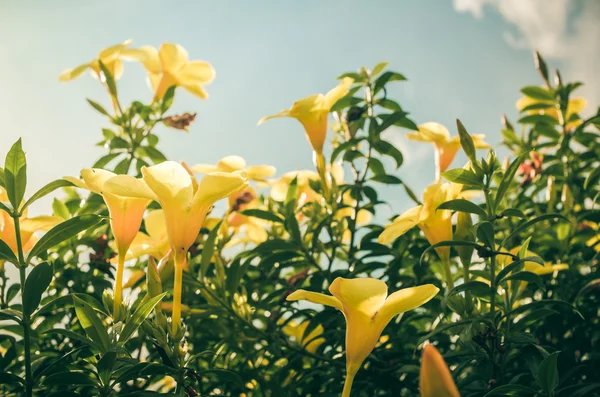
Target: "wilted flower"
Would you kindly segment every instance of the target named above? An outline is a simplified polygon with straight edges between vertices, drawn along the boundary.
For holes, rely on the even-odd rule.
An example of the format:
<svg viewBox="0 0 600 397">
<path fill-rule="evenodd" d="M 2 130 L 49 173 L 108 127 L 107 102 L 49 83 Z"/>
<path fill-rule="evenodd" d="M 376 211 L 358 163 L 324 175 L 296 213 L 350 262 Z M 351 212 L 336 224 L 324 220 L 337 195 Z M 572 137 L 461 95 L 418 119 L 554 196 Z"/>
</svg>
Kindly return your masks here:
<svg viewBox="0 0 600 397">
<path fill-rule="evenodd" d="M 330 286 L 329 290 L 333 296 L 304 290 L 297 290 L 287 297 L 288 301 L 304 300 L 336 308 L 344 314 L 346 321 L 346 363 L 347 375 L 342 397 L 349 397 L 353 379 L 363 362 L 375 347 L 385 326 L 397 315 L 421 306 L 430 300 L 439 292 L 438 288 L 430 284 L 399 290 L 388 296 L 387 286 L 383 281 L 371 278 L 347 279 L 337 277 Z"/>
<path fill-rule="evenodd" d="M 421 397 L 461 397 L 447 365 L 439 351 L 433 345 L 429 344 L 423 348 L 419 382 Z"/>
<path fill-rule="evenodd" d="M 192 122 L 195 121 L 196 113 L 190 114 L 192 113 L 185 113 L 181 115 L 168 116 L 162 119 L 163 124 L 169 127 L 181 130 L 187 131 Z"/>
<path fill-rule="evenodd" d="M 419 130 L 415 132 L 408 133 L 406 136 L 408 139 L 425 142 L 433 143 L 435 147 L 436 157 L 436 179 L 440 179 L 442 173 L 447 170 L 455 157 L 457 152 L 461 148 L 459 136 L 451 137 L 447 128 L 438 123 L 432 122 L 428 122 L 418 126 Z M 485 136 L 481 134 L 471 135 L 476 149 L 490 148 L 489 144 L 484 141 Z"/>
<path fill-rule="evenodd" d="M 524 160 L 519 166 L 517 171 L 517 175 L 523 175 L 523 178 L 521 182 L 521 186 L 529 184 L 537 175 L 541 174 L 542 170 L 543 159 L 543 155 L 537 152 L 533 151 L 529 153 L 530 159 Z"/>
</svg>

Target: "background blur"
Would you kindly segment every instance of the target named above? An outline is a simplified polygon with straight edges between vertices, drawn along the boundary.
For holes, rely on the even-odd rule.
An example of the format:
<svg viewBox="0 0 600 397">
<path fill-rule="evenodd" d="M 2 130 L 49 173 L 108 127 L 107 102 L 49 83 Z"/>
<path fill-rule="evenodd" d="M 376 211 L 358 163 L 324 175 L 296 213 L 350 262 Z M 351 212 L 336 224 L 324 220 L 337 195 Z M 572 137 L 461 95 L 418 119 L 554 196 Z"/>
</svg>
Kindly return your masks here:
<svg viewBox="0 0 600 397">
<path fill-rule="evenodd" d="M 100 140 L 105 120 L 83 100 L 87 97 L 108 105 L 107 96 L 99 84 L 87 74 L 70 83 L 58 83 L 59 72 L 95 58 L 100 49 L 132 38 L 135 46 L 173 42 L 183 45 L 190 52 L 190 59 L 210 61 L 218 72 L 215 82 L 207 87 L 210 98 L 204 102 L 179 89 L 173 110 L 199 112 L 189 134 L 172 130 L 159 131 L 160 147 L 170 159 L 196 163 L 213 163 L 229 153 L 243 156 L 249 164 L 267 163 L 278 167 L 279 175 L 290 170 L 312 167 L 311 151 L 300 124 L 292 120 L 275 120 L 257 128 L 257 120 L 289 106 L 294 100 L 333 88 L 337 75 L 386 60 L 392 69 L 405 74 L 410 81 L 397 84 L 391 94 L 417 123 L 436 121 L 446 125 L 455 134 L 455 118 L 460 118 L 471 133 L 485 133 L 492 144 L 500 142 L 500 116 L 503 111 L 514 121 L 520 86 L 541 83 L 533 65 L 531 49 L 536 47 L 553 67 L 558 66 L 566 80 L 580 79 L 587 84 L 579 94 L 588 97 L 590 109 L 599 105 L 600 81 L 596 72 L 600 59 L 600 0 L 532 0 L 318 1 L 238 1 L 234 2 L 145 0 L 86 2 L 73 0 L 37 1 L 0 0 L 0 119 L 0 155 L 3 159 L 13 141 L 23 136 L 29 167 L 29 194 L 54 178 L 78 174 L 81 168 L 90 166 L 104 151 L 93 144 Z M 403 130 L 394 130 L 392 141 L 402 149 L 406 160 L 398 176 L 418 192 L 434 179 L 432 146 L 406 141 Z M 124 101 L 134 99 L 148 100 L 151 96 L 141 65 L 127 62 L 119 87 Z M 384 190 L 397 212 L 411 205 L 401 185 Z M 49 199 L 34 207 L 33 212 L 49 212 Z M 465 158 L 459 157 L 453 166 L 462 166 Z"/>
</svg>

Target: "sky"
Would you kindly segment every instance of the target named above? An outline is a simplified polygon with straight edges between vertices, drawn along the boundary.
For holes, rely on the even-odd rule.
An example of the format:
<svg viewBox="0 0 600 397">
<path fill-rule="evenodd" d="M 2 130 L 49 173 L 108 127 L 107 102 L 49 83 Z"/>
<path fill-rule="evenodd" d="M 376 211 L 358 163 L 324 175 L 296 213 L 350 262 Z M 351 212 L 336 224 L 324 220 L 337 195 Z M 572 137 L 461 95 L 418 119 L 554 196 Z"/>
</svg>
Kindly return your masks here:
<svg viewBox="0 0 600 397">
<path fill-rule="evenodd" d="M 587 95 L 592 109 L 598 106 L 600 80 L 596 75 L 600 59 L 600 2 L 593 0 L 395 0 L 370 2 L 360 1 L 207 1 L 109 0 L 90 2 L 71 0 L 0 0 L 0 81 L 0 158 L 4 158 L 11 144 L 21 136 L 28 157 L 29 195 L 52 179 L 79 174 L 80 169 L 91 166 L 105 151 L 94 146 L 107 122 L 84 101 L 87 97 L 108 105 L 102 86 L 87 74 L 70 83 L 58 83 L 59 72 L 95 58 L 100 49 L 132 38 L 134 47 L 149 44 L 157 47 L 166 41 L 180 44 L 188 50 L 191 59 L 208 61 L 216 68 L 216 81 L 206 87 L 210 97 L 205 102 L 179 90 L 173 110 L 199 113 L 189 133 L 158 128 L 161 150 L 172 160 L 185 160 L 188 164 L 213 163 L 223 156 L 234 154 L 244 157 L 249 164 L 270 164 L 277 167 L 279 176 L 289 170 L 313 167 L 311 151 L 300 125 L 293 120 L 275 120 L 258 127 L 256 121 L 291 105 L 294 100 L 331 89 L 341 73 L 385 61 L 408 78 L 407 82 L 397 83 L 390 93 L 418 124 L 434 120 L 447 126 L 455 134 L 455 119 L 459 118 L 471 133 L 485 133 L 492 144 L 500 143 L 500 116 L 504 111 L 513 121 L 516 117 L 515 102 L 522 86 L 541 83 L 533 64 L 531 48 L 539 48 L 553 67 L 560 67 L 565 79 L 583 79 L 589 86 L 581 93 Z M 418 193 L 434 179 L 433 147 L 405 140 L 405 130 L 393 129 L 386 136 L 405 153 L 405 163 L 396 174 Z M 141 65 L 128 63 L 118 86 L 124 101 L 152 99 Z M 384 193 L 396 213 L 412 205 L 401 186 L 385 187 Z M 50 203 L 47 199 L 34 208 L 35 213 L 48 212 Z M 453 166 L 463 166 L 464 157 L 458 157 Z"/>
</svg>

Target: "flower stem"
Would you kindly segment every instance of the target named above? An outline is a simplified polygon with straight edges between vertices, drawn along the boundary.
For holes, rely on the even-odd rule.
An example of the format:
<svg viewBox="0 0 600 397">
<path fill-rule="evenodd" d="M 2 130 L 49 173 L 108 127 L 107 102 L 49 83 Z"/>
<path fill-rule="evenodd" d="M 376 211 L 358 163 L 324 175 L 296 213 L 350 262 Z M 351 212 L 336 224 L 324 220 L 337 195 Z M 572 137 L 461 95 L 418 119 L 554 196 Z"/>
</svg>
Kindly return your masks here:
<svg viewBox="0 0 600 397">
<path fill-rule="evenodd" d="M 321 180 L 322 190 L 323 188 L 323 195 L 328 203 L 330 199 L 329 187 L 326 172 L 326 161 L 323 153 L 315 152 L 315 158 L 317 170 Z"/>
<path fill-rule="evenodd" d="M 342 393 L 342 397 L 350 397 L 350 393 L 352 388 L 353 381 L 355 376 L 355 372 L 347 371 L 347 373 Z"/>
<path fill-rule="evenodd" d="M 33 382 L 31 366 L 30 339 L 30 316 L 24 311 L 22 312 L 23 318 L 22 324 L 23 328 L 23 335 L 25 362 L 25 380 L 26 396 L 31 397 L 32 395 Z M 25 289 L 26 274 L 25 270 L 27 266 L 25 262 L 22 246 L 21 236 L 19 215 L 13 214 L 12 216 L 14 223 L 16 241 L 18 254 L 20 282 L 21 288 L 21 294 L 24 300 L 26 298 Z"/>
<path fill-rule="evenodd" d="M 175 260 L 173 295 L 172 325 L 172 330 L 173 334 L 177 334 L 177 330 L 181 322 L 181 300 L 182 286 L 183 268 L 185 265 L 185 256 L 176 255 Z"/>
<path fill-rule="evenodd" d="M 115 321 L 119 318 L 119 314 L 120 308 L 122 301 L 122 292 L 123 278 L 125 257 L 125 253 L 122 253 L 122 250 L 119 250 L 118 257 L 117 271 L 116 274 L 114 291 L 113 304 L 113 313 Z"/>
<path fill-rule="evenodd" d="M 452 290 L 454 288 L 454 284 L 453 277 L 450 266 L 450 262 L 449 258 L 443 258 L 442 261 L 443 269 L 444 273 L 444 277 L 446 281 L 448 287 L 448 291 Z"/>
</svg>

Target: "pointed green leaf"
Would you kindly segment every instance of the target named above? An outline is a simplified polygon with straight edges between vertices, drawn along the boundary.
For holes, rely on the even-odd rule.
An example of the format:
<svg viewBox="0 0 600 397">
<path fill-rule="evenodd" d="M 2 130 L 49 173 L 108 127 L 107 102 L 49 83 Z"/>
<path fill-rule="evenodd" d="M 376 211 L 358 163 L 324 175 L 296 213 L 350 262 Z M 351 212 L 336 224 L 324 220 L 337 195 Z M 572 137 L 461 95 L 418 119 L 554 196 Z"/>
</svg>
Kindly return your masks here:
<svg viewBox="0 0 600 397">
<path fill-rule="evenodd" d="M 159 302 L 163 299 L 166 294 L 166 292 L 149 299 L 137 308 L 134 313 L 131 317 L 126 323 L 119 337 L 119 343 L 124 344 L 135 332 L 152 311 Z"/>
<path fill-rule="evenodd" d="M 102 352 L 107 352 L 110 347 L 110 340 L 107 332 L 106 327 L 98 316 L 95 310 L 86 302 L 76 296 L 73 296 L 73 301 L 77 316 L 82 327 L 90 338 L 99 346 Z"/>
<path fill-rule="evenodd" d="M 23 294 L 23 311 L 28 317 L 36 310 L 40 303 L 42 295 L 46 290 L 52 281 L 53 271 L 52 266 L 47 262 L 42 262 L 35 266 L 28 276 L 25 282 Z"/>
<path fill-rule="evenodd" d="M 74 186 L 71 182 L 63 179 L 59 179 L 49 183 L 40 189 L 30 197 L 20 209 L 22 211 L 34 202 L 50 193 L 59 188 L 63 187 Z"/>
<path fill-rule="evenodd" d="M 22 147 L 21 138 L 11 147 L 6 156 L 4 171 L 5 184 L 6 192 L 10 202 L 14 208 L 18 208 L 22 201 L 25 193 L 27 181 L 26 170 L 26 158 Z"/>
</svg>

